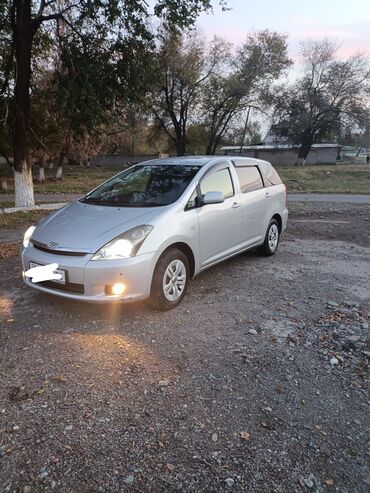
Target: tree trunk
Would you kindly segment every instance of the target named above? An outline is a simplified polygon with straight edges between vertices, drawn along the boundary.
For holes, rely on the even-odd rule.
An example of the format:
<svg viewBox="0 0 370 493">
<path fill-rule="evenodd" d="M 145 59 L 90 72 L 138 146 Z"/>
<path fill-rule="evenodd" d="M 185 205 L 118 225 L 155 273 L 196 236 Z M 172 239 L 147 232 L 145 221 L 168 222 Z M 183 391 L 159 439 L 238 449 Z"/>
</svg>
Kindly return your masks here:
<svg viewBox="0 0 370 493">
<path fill-rule="evenodd" d="M 31 0 L 14 0 L 15 14 L 14 19 L 13 34 L 15 42 L 16 74 L 14 99 L 16 111 L 14 121 L 13 143 L 14 153 L 15 206 L 29 206 L 34 205 L 34 200 L 32 176 L 32 169 L 30 159 L 29 139 L 30 121 L 30 91 L 32 40 L 33 36 L 31 20 Z"/>
<path fill-rule="evenodd" d="M 212 142 L 209 141 L 208 146 L 207 144 L 206 153 L 204 154 L 208 155 L 212 155 Z"/>
<path fill-rule="evenodd" d="M 66 150 L 67 149 L 63 148 L 59 155 L 56 174 L 55 176 L 56 180 L 63 180 L 63 165 L 64 159 L 66 155 Z"/>
<path fill-rule="evenodd" d="M 18 171 L 14 170 L 15 201 L 15 206 L 17 207 L 34 205 L 34 197 L 32 175 L 32 170 L 27 166 L 23 166 L 22 171 Z"/>
<path fill-rule="evenodd" d="M 303 143 L 300 148 L 299 151 L 298 155 L 298 159 L 300 159 L 300 163 L 303 167 L 306 163 L 306 160 L 309 153 L 311 149 L 312 145 L 311 143 Z"/>
<path fill-rule="evenodd" d="M 245 140 L 246 134 L 248 127 L 249 120 L 251 108 L 249 105 L 248 108 L 245 123 L 243 131 L 243 133 L 240 146 L 239 153 L 241 156 L 241 152 L 242 153 Z"/>
<path fill-rule="evenodd" d="M 184 156 L 186 151 L 186 139 L 182 136 L 176 143 L 177 156 Z"/>
<path fill-rule="evenodd" d="M 55 174 L 56 180 L 63 180 L 63 169 L 62 165 L 60 165 L 58 164 L 56 175 Z"/>
<path fill-rule="evenodd" d="M 39 183 L 43 183 L 45 180 L 45 161 L 46 161 L 44 157 L 41 157 L 40 161 L 39 162 L 39 172 L 38 181 Z"/>
</svg>

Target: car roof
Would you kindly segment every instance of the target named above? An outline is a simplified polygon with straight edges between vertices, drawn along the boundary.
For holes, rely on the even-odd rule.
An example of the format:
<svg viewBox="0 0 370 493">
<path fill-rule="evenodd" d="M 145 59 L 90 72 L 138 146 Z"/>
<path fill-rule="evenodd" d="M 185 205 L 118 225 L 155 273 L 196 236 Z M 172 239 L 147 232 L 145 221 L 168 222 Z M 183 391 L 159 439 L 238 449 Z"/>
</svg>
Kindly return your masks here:
<svg viewBox="0 0 370 493">
<path fill-rule="evenodd" d="M 202 166 L 212 161 L 216 161 L 214 156 L 183 156 L 181 157 L 173 157 L 156 159 L 145 161 L 145 164 L 160 165 L 179 165 L 179 164 L 191 166 Z"/>
<path fill-rule="evenodd" d="M 234 156 L 228 156 L 192 156 L 172 157 L 160 159 L 156 159 L 145 161 L 145 164 L 159 165 L 178 165 L 180 164 L 188 166 L 203 166 L 210 163 L 219 163 L 224 162 L 227 160 L 232 160 L 236 166 L 244 165 L 244 166 L 248 165 L 255 166 L 262 163 L 269 163 L 265 161 L 253 158 Z M 143 162 L 139 164 L 144 164 Z"/>
</svg>

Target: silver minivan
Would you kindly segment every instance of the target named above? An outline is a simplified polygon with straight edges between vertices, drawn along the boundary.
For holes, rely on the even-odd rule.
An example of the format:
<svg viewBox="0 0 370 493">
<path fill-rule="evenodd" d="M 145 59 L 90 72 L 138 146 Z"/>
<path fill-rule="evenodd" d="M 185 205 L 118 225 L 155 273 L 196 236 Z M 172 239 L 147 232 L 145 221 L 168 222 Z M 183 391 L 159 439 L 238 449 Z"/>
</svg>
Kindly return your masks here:
<svg viewBox="0 0 370 493">
<path fill-rule="evenodd" d="M 25 233 L 22 252 L 23 278 L 26 284 L 39 290 L 72 299 L 93 302 L 147 300 L 151 306 L 163 310 L 174 308 L 184 298 L 190 278 L 222 261 L 256 246 L 264 256 L 276 254 L 281 234 L 286 229 L 288 214 L 286 188 L 270 163 L 256 159 L 237 157 L 208 156 L 175 158 L 148 161 L 131 167 L 113 177 L 79 200 L 64 207 L 45 218 L 36 226 L 31 226 Z"/>
</svg>

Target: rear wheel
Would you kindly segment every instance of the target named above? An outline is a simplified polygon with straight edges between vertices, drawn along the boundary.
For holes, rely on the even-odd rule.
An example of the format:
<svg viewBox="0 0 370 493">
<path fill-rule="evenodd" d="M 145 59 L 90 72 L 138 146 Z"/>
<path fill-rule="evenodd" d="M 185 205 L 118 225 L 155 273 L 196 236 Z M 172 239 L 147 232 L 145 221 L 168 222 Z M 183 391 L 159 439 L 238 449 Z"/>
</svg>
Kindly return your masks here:
<svg viewBox="0 0 370 493">
<path fill-rule="evenodd" d="M 163 254 L 158 261 L 153 276 L 150 298 L 148 300 L 148 304 L 154 308 L 162 311 L 172 309 L 180 303 L 185 295 L 188 286 L 189 276 L 189 263 L 185 254 L 180 250 L 173 248 Z"/>
<path fill-rule="evenodd" d="M 280 234 L 279 225 L 276 219 L 272 219 L 269 224 L 266 234 L 264 242 L 259 248 L 260 253 L 265 256 L 270 256 L 275 254 L 278 248 L 279 243 L 280 239 Z"/>
</svg>

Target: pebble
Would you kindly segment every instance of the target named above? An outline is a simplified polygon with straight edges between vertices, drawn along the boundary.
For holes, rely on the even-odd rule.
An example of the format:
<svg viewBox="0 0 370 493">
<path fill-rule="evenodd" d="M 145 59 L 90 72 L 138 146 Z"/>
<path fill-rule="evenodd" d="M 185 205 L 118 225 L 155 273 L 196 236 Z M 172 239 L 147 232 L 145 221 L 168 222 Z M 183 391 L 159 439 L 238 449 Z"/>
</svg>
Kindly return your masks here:
<svg viewBox="0 0 370 493">
<path fill-rule="evenodd" d="M 360 336 L 349 336 L 348 339 L 348 341 L 352 342 L 356 342 L 360 340 Z"/>
<path fill-rule="evenodd" d="M 31 493 L 31 486 L 27 485 L 25 487 L 24 485 L 23 492 L 24 493 Z"/>
<path fill-rule="evenodd" d="M 308 488 L 313 488 L 314 484 L 312 480 L 308 478 L 306 478 L 305 480 L 304 478 L 304 483 L 307 487 Z"/>
<path fill-rule="evenodd" d="M 232 488 L 234 485 L 235 481 L 231 478 L 227 478 L 225 481 L 225 482 L 227 486 L 227 487 Z"/>
<path fill-rule="evenodd" d="M 304 479 L 304 481 L 305 485 L 309 488 L 312 488 L 314 486 L 315 478 L 314 474 L 310 473 L 312 474 L 309 474 L 308 478 Z"/>
<path fill-rule="evenodd" d="M 158 383 L 160 387 L 167 387 L 169 384 L 170 383 L 166 380 L 160 380 L 162 381 L 158 381 L 160 382 Z"/>
<path fill-rule="evenodd" d="M 124 481 L 125 483 L 129 485 L 133 484 L 134 480 L 135 479 L 133 475 L 128 475 Z"/>
<path fill-rule="evenodd" d="M 215 444 L 216 443 L 218 439 L 218 435 L 217 433 L 213 433 L 212 436 L 212 440 Z"/>
<path fill-rule="evenodd" d="M 45 479 L 48 475 L 48 473 L 49 472 L 45 471 L 43 472 L 38 475 L 38 479 L 43 480 L 41 479 Z"/>
<path fill-rule="evenodd" d="M 248 333 L 252 335 L 257 335 L 257 331 L 256 330 L 252 328 L 253 329 L 248 330 Z"/>
<path fill-rule="evenodd" d="M 69 425 L 65 427 L 64 430 L 65 431 L 71 431 L 73 429 L 73 425 Z"/>
<path fill-rule="evenodd" d="M 330 360 L 330 363 L 332 366 L 340 364 L 339 363 L 339 362 L 337 358 L 336 357 L 332 357 Z"/>
</svg>

